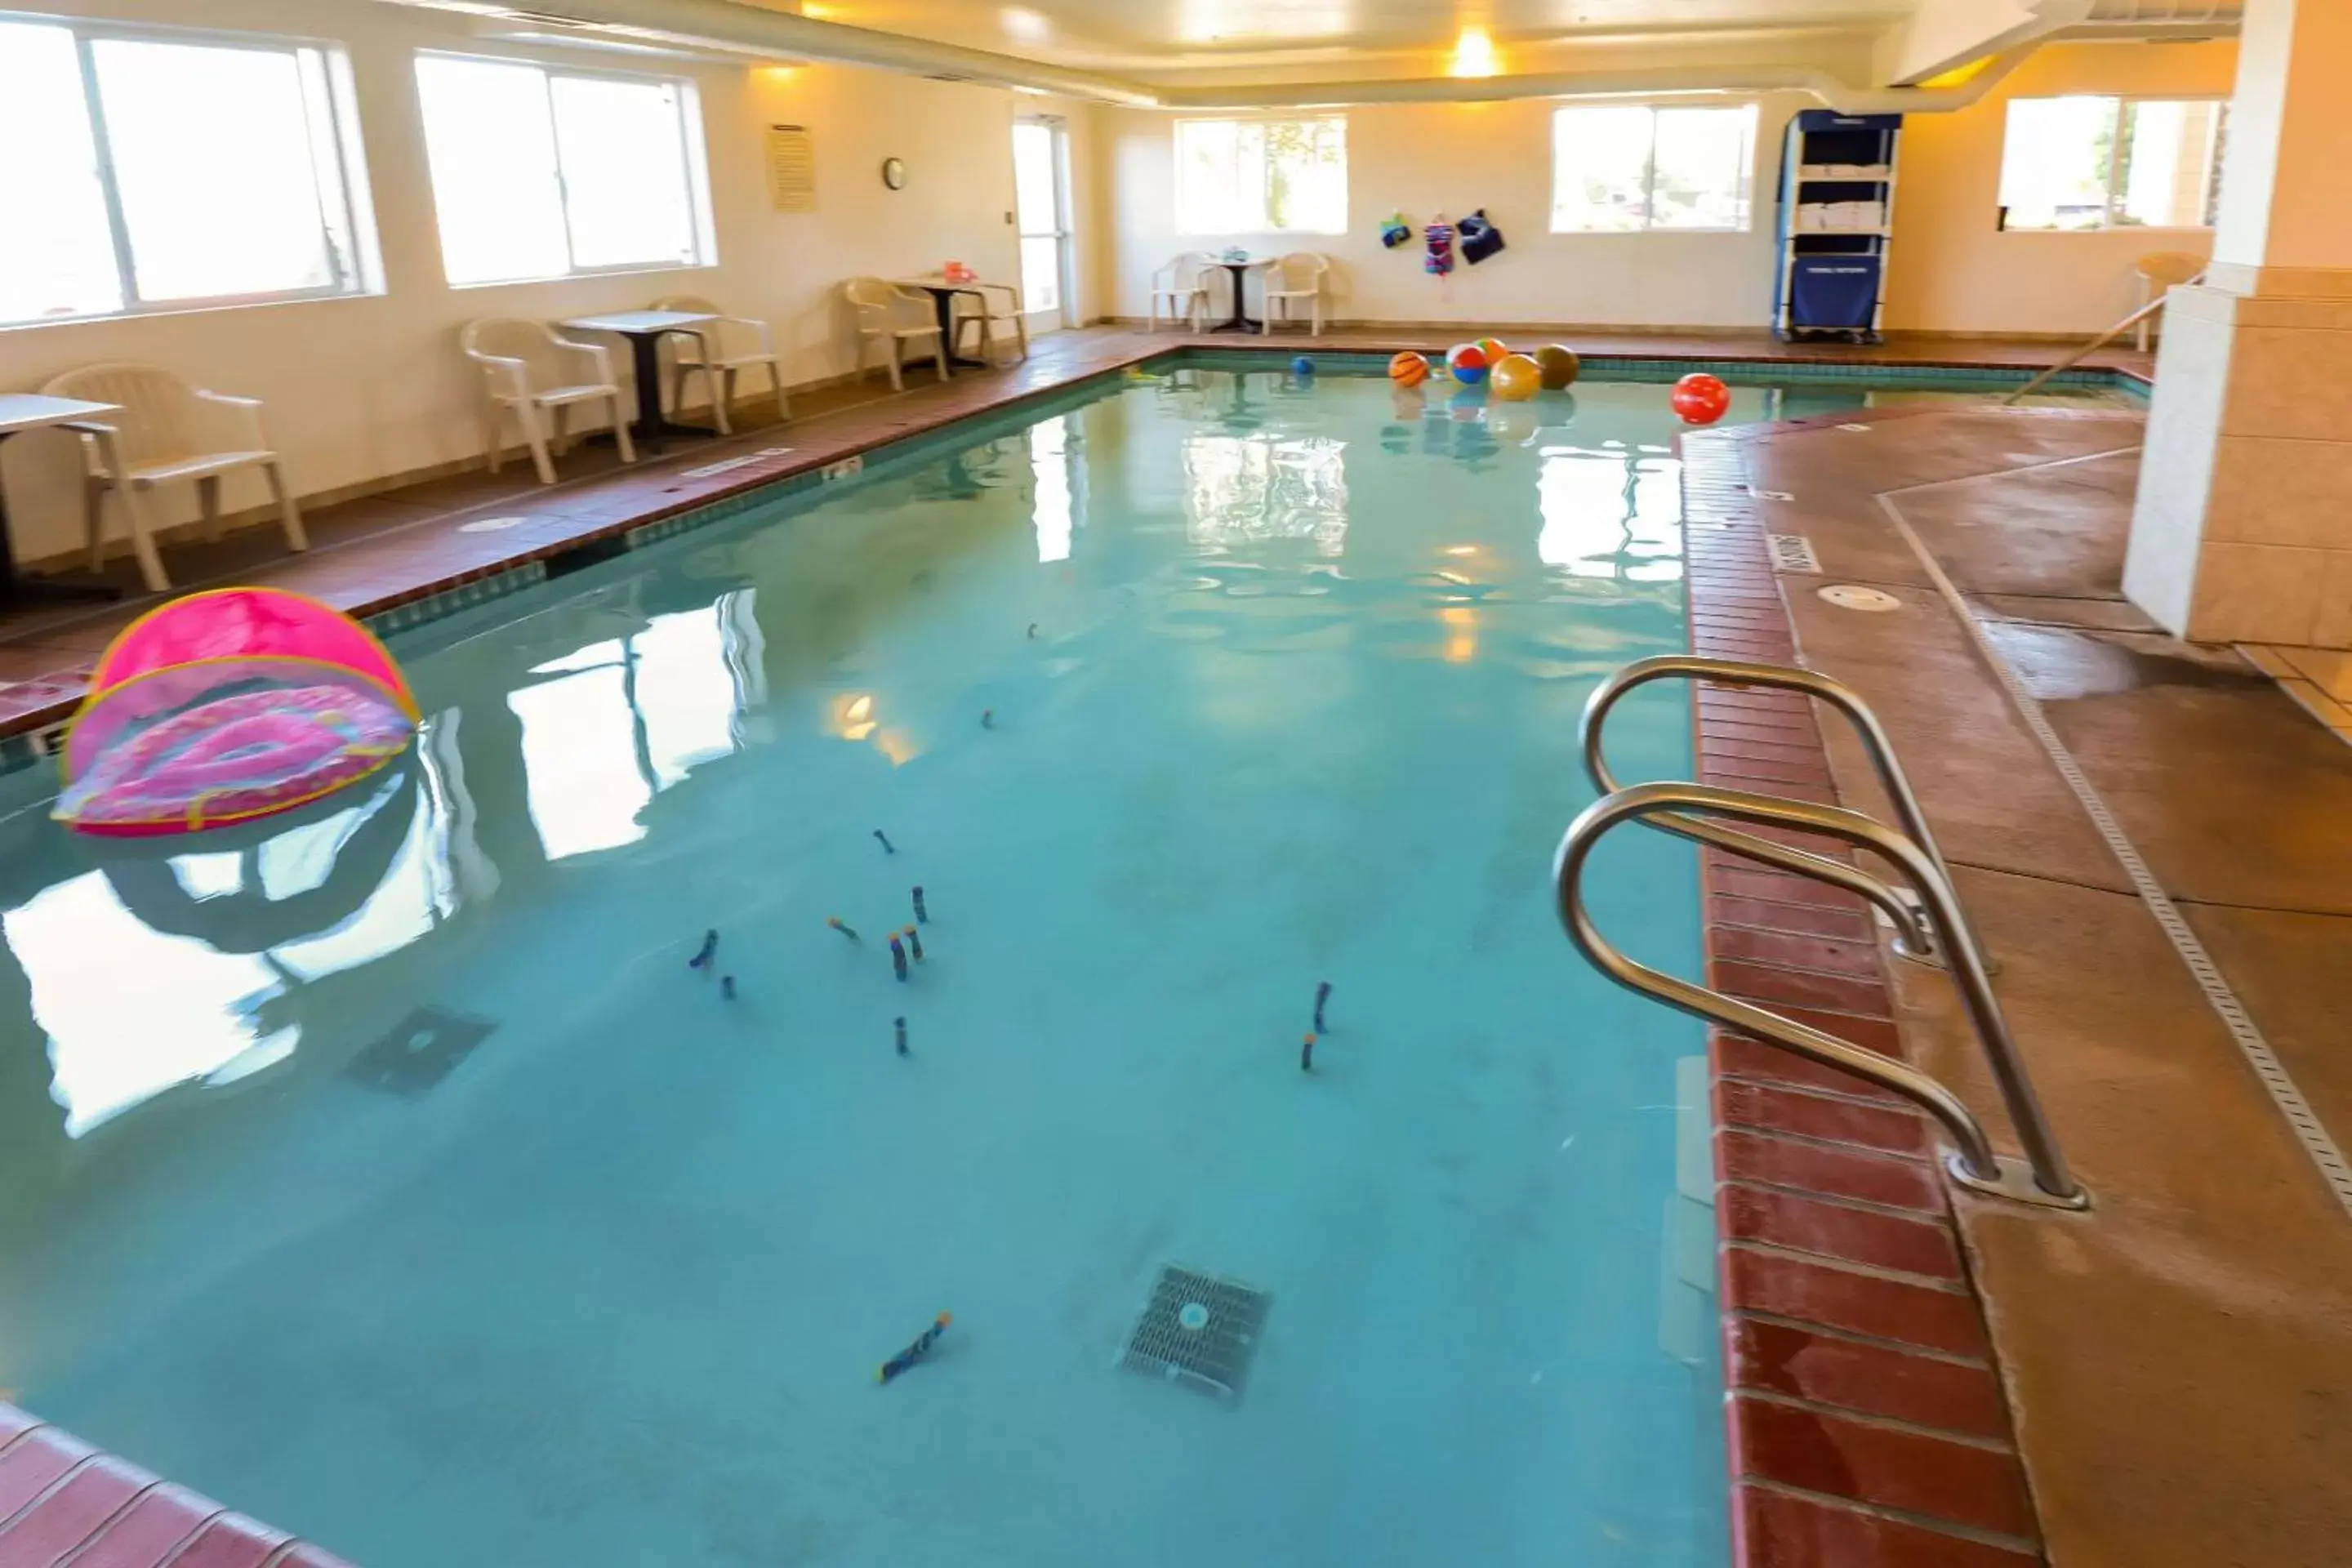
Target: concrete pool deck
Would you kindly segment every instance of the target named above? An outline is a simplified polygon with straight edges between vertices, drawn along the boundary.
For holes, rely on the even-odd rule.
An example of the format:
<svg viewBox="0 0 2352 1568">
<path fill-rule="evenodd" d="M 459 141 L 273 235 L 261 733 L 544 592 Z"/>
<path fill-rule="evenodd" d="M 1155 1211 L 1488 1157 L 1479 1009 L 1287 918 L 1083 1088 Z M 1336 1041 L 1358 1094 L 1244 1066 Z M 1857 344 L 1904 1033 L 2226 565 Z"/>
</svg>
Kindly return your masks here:
<svg viewBox="0 0 2352 1568">
<path fill-rule="evenodd" d="M 2119 580 L 2143 423 L 2137 416 L 1969 409 L 1885 410 L 1848 420 L 1723 431 L 1685 441 L 1685 482 L 1744 489 L 1757 528 L 1807 537 L 1822 574 L 1778 577 L 1793 651 L 1860 691 L 1889 728 L 1999 973 L 1994 985 L 2093 1208 L 2081 1215 L 2018 1208 L 1955 1191 L 1955 1206 L 2049 1561 L 2063 1564 L 2318 1564 L 2352 1562 L 2352 1222 L 2339 1181 L 2274 1098 L 1986 655 L 2000 658 L 2211 961 L 2322 1130 L 2352 1137 L 2352 1081 L 2338 1047 L 2352 1013 L 2352 752 L 2234 650 L 2189 647 L 2161 635 L 2121 597 Z M 1734 1471 L 1769 1494 L 1829 1488 L 1864 1520 L 1953 1526 L 1936 1554 L 1852 1554 L 1785 1535 L 1748 1541 L 1748 1562 L 2000 1563 L 1982 1510 L 2009 1501 L 1999 1474 L 1913 1453 L 1911 1490 L 1897 1491 L 1885 1435 L 1842 1420 L 1832 1398 L 1809 1427 L 1735 1441 Z M 1895 1019 L 1907 1053 L 1990 1117 L 2000 1105 L 1951 986 L 1941 973 L 1890 962 Z M 1821 722 L 1839 799 L 1885 818 L 1888 811 L 1857 743 L 1832 714 Z M 1899 602 L 1892 614 L 1840 609 L 1811 591 L 1839 582 L 1876 587 Z M 1839 970 L 1828 948 L 1780 955 L 1800 973 Z M 1936 584 L 1930 560 L 1954 584 L 1982 647 Z M 1713 590 L 1693 580 L 1698 625 Z"/>
<path fill-rule="evenodd" d="M 2336 1047 L 2352 1016 L 2352 752 L 2238 655 L 2162 638 L 2116 587 L 2143 419 L 2136 414 L 1916 406 L 1706 434 L 1685 446 L 1690 546 L 1694 642 L 1703 651 L 1806 663 L 1853 684 L 1886 719 L 2000 973 L 1995 984 L 2095 1209 L 2075 1216 L 1944 1197 L 1916 1120 L 1873 1093 L 1732 1037 L 1715 1042 L 1737 1531 L 1748 1568 L 1999 1568 L 2004 1564 L 2337 1564 L 2352 1551 L 2352 1225 L 1900 529 L 1907 522 L 2102 796 L 2326 1126 L 2352 1137 L 2352 1076 Z M 215 574 L 281 584 L 371 612 L 608 539 L 649 521 L 1187 344 L 1295 350 L 1301 342 L 1100 330 L 1050 339 L 1027 364 L 866 400 L 804 398 L 803 416 L 620 470 L 602 453 L 576 453 L 562 486 L 473 474 L 318 510 L 310 556 L 274 559 L 263 534 L 172 552 L 186 587 Z M 1999 1107 L 1942 975 L 1881 962 L 1858 905 L 1709 858 L 1710 963 L 1719 983 L 1790 1006 L 1937 1071 L 1988 1117 Z M 256 1525 L 194 1520 L 144 1558 L 121 1532 L 159 1487 L 151 1476 L 61 1550 L 46 1544 L 115 1464 L 0 1407 L 0 1459 L 56 1449 L 75 1458 L 23 1497 L 0 1490 L 0 1568 L 192 1568 L 331 1563 Z M 1711 783 L 1847 802 L 1884 816 L 1865 766 L 1833 715 L 1817 727 L 1802 701 L 1701 690 L 1699 751 Z M 88 665 L 135 602 L 93 615 L 11 618 L 0 629 L 1 733 L 37 731 L 69 711 Z M 1580 346 L 1644 357 L 1769 350 L 1758 341 L 1577 337 Z M 1967 343 L 1920 351 L 1932 363 L 2040 364 L 2053 350 Z M 1765 531 L 1805 534 L 1823 575 L 1776 576 L 1761 550 Z M 1903 606 L 1875 616 L 1831 607 L 1810 591 L 1830 582 L 1880 586 Z M 1305 345 L 1341 351 L 1441 346 L 1447 333 L 1335 333 Z"/>
</svg>

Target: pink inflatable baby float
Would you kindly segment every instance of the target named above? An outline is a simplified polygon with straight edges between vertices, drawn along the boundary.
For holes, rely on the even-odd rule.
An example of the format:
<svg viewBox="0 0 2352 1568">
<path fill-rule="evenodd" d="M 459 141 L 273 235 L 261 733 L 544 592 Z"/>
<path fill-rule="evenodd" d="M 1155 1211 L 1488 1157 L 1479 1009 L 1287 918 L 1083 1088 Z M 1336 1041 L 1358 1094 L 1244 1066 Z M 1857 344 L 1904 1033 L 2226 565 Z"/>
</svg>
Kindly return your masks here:
<svg viewBox="0 0 2352 1568">
<path fill-rule="evenodd" d="M 247 587 L 194 594 L 161 606 L 125 627 L 100 658 L 62 750 L 65 784 L 52 816 L 80 832 L 114 836 L 151 836 L 223 826 L 301 805 L 373 773 L 404 751 L 419 721 L 415 701 L 388 653 L 364 627 L 322 603 L 283 590 Z"/>
</svg>

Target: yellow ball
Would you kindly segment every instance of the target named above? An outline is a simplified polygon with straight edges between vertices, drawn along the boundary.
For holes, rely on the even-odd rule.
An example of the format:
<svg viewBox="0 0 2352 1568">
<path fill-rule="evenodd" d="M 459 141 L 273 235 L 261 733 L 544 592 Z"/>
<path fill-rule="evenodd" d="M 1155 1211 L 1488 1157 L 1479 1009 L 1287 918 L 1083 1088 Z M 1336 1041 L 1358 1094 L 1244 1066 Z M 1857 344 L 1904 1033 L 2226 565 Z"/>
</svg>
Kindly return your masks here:
<svg viewBox="0 0 2352 1568">
<path fill-rule="evenodd" d="M 1574 383 L 1580 373 L 1580 360 L 1575 353 L 1563 345 L 1552 344 L 1538 349 L 1533 356 L 1541 374 L 1541 384 L 1545 390 L 1563 390 Z"/>
<path fill-rule="evenodd" d="M 1514 353 L 1507 355 L 1495 365 L 1490 375 L 1495 397 L 1504 401 L 1525 401 L 1534 397 L 1542 385 L 1541 373 L 1536 361 L 1525 355 Z"/>
</svg>

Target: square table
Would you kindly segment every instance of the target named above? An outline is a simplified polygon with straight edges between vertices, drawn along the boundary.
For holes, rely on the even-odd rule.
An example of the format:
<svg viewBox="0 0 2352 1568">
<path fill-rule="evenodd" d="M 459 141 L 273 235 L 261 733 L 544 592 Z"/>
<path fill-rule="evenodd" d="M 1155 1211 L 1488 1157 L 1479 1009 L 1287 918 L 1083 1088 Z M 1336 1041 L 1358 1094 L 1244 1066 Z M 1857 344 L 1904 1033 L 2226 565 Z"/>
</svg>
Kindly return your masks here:
<svg viewBox="0 0 2352 1568">
<path fill-rule="evenodd" d="M 983 314 L 987 308 L 986 298 L 978 286 L 977 279 L 968 283 L 955 283 L 926 279 L 905 279 L 895 280 L 898 287 L 925 290 L 932 295 L 936 319 L 941 340 L 941 351 L 951 367 L 980 369 L 994 368 L 986 360 L 965 357 L 956 352 L 953 300 L 959 293 L 971 295 L 979 300 Z"/>
<path fill-rule="evenodd" d="M 121 411 L 120 405 L 37 395 L 0 393 L 0 446 L 8 437 L 31 429 L 61 426 L 80 430 L 83 426 L 110 447 L 114 432 L 103 420 Z M 104 584 L 69 583 L 19 574 L 15 556 L 5 493 L 5 479 L 0 479 L 0 610 L 46 602 L 121 597 L 122 591 Z M 110 455 L 109 466 L 119 473 L 122 466 Z"/>
<path fill-rule="evenodd" d="M 565 320 L 559 324 L 568 329 L 606 332 L 626 337 L 631 343 L 638 416 L 632 427 L 632 436 L 650 452 L 658 452 L 664 436 L 711 437 L 717 430 L 675 423 L 666 418 L 661 406 L 661 380 L 657 352 L 658 339 L 667 332 L 686 331 L 720 319 L 713 313 L 650 310 L 610 312 Z"/>
</svg>

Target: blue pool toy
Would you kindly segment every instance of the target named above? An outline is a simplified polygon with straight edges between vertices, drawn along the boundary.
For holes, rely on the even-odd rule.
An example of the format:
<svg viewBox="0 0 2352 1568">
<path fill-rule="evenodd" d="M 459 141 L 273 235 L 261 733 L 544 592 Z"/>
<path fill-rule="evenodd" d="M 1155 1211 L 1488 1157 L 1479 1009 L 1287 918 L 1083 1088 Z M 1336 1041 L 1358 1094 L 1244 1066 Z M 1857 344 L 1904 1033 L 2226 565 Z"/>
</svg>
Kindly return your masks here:
<svg viewBox="0 0 2352 1568">
<path fill-rule="evenodd" d="M 736 986 L 735 978 L 730 974 L 721 976 L 721 994 L 724 999 L 732 1000 L 736 997 Z"/>
<path fill-rule="evenodd" d="M 993 709 L 984 709 L 981 718 L 982 727 L 992 730 L 993 726 Z"/>
<path fill-rule="evenodd" d="M 873 829 L 873 836 L 881 845 L 887 853 L 895 855 L 895 847 L 881 828 Z"/>
<path fill-rule="evenodd" d="M 826 925 L 852 942 L 860 941 L 859 933 L 836 916 L 828 916 Z"/>
<path fill-rule="evenodd" d="M 897 980 L 903 983 L 908 979 L 908 968 L 906 951 L 899 937 L 894 934 L 887 940 Z"/>
<path fill-rule="evenodd" d="M 928 923 L 928 915 L 923 887 L 918 885 L 912 888 L 912 900 L 913 910 L 919 923 Z"/>
<path fill-rule="evenodd" d="M 1313 1017 L 1314 1028 L 1318 1033 L 1326 1031 L 1325 1008 L 1333 985 L 1328 981 L 1323 981 L 1318 983 L 1315 1003 Z"/>
<path fill-rule="evenodd" d="M 707 930 L 698 951 L 689 961 L 689 967 L 700 969 L 707 965 L 714 954 L 719 940 L 719 934 L 715 928 Z"/>
<path fill-rule="evenodd" d="M 907 1019 L 903 1016 L 898 1016 L 894 1020 L 896 1053 L 903 1057 L 909 1054 L 907 1038 Z"/>
<path fill-rule="evenodd" d="M 908 943 L 908 949 L 914 960 L 919 963 L 924 961 L 925 955 L 919 936 L 915 926 L 909 924 L 901 933 Z"/>
<path fill-rule="evenodd" d="M 1300 354 L 1294 357 L 1289 367 L 1295 374 L 1302 376 L 1311 376 L 1315 371 L 1315 363 L 1309 355 Z"/>
<path fill-rule="evenodd" d="M 950 1314 L 942 1311 L 935 1321 L 914 1342 L 882 1363 L 877 1373 L 877 1383 L 886 1384 L 913 1367 L 925 1358 L 952 1321 Z"/>
<path fill-rule="evenodd" d="M 1310 1032 L 1304 1036 L 1300 1058 L 1300 1069 L 1305 1072 L 1313 1072 L 1312 1059 L 1314 1048 L 1317 1042 L 1317 1034 Z"/>
</svg>

